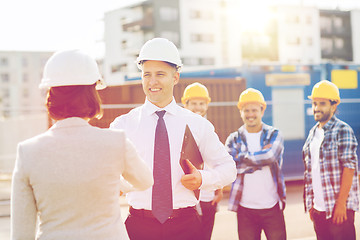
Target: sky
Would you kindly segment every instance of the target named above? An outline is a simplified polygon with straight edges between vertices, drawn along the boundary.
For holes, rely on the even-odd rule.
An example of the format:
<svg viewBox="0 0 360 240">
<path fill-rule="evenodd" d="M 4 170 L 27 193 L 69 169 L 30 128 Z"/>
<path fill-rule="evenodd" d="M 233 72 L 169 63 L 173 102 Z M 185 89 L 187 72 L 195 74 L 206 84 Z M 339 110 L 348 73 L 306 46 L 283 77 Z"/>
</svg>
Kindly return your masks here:
<svg viewBox="0 0 360 240">
<path fill-rule="evenodd" d="M 54 51 L 58 50 L 80 48 L 90 53 L 93 57 L 102 58 L 105 49 L 103 41 L 104 22 L 103 21 L 104 13 L 138 1 L 140 0 L 0 0 L 0 51 Z M 260 4 L 277 2 L 280 3 L 289 3 L 310 5 L 314 3 L 323 7 L 334 8 L 338 6 L 343 9 L 360 8 L 360 0 L 253 0 L 249 2 Z M 246 4 L 247 0 L 237 0 L 242 1 Z"/>
<path fill-rule="evenodd" d="M 58 50 L 79 48 L 85 50 L 95 57 L 101 57 L 104 51 L 103 36 L 104 23 L 103 21 L 104 13 L 134 2 L 139 0 L 0 0 L 0 51 L 54 51 Z"/>
</svg>

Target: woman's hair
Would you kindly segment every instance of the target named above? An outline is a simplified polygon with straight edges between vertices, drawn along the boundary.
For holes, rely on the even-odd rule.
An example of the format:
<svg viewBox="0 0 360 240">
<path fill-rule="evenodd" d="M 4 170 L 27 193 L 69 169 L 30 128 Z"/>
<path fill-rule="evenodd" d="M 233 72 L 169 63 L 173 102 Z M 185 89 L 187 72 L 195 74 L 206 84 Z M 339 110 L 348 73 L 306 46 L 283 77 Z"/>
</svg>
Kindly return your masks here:
<svg viewBox="0 0 360 240">
<path fill-rule="evenodd" d="M 101 100 L 99 95 L 95 88 L 96 84 L 91 85 L 81 85 L 67 86 L 51 87 L 48 92 L 46 102 L 48 113 L 51 118 L 55 120 L 59 120 L 71 117 L 89 118 L 90 119 L 95 118 L 100 119 L 103 113 L 101 107 Z"/>
</svg>

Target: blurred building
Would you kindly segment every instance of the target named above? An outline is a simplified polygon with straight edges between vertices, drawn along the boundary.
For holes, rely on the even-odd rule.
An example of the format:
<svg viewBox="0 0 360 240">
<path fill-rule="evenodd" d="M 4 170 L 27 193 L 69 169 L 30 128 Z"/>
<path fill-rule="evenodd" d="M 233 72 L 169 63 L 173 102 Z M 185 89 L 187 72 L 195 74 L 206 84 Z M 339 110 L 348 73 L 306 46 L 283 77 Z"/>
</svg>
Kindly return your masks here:
<svg viewBox="0 0 360 240">
<path fill-rule="evenodd" d="M 7 51 L 0 51 L 0 117 L 7 118 L 33 114 L 37 114 L 45 109 L 44 102 L 44 96 L 39 90 L 38 86 L 42 77 L 43 68 L 47 60 L 51 56 L 52 52 L 29 52 Z"/>
<path fill-rule="evenodd" d="M 146 41 L 155 37 L 164 37 L 174 42 L 178 47 L 186 70 L 204 67 L 218 68 L 232 66 L 239 66 L 248 62 L 277 62 L 283 64 L 319 64 L 325 61 L 353 61 L 360 62 L 360 47 L 356 44 L 360 39 L 360 11 L 320 10 L 315 6 L 295 5 L 254 6 L 249 8 L 250 3 L 234 0 L 148 0 L 106 13 L 104 18 L 105 28 L 105 41 L 104 76 L 108 84 L 115 85 L 123 83 L 127 77 L 140 74 L 134 63 L 141 47 Z"/>
<path fill-rule="evenodd" d="M 320 21 L 321 43 L 321 55 L 322 59 L 327 60 L 334 60 L 353 61 L 352 35 L 350 11 L 328 10 L 320 10 Z"/>
<path fill-rule="evenodd" d="M 276 6 L 277 19 L 278 45 L 279 62 L 285 64 L 313 64 L 320 63 L 321 60 L 320 49 L 319 14 L 319 10 L 314 7 L 310 7 L 300 6 L 296 7 L 292 6 Z"/>
<path fill-rule="evenodd" d="M 189 69 L 193 66 L 223 66 L 227 64 L 237 65 L 241 65 L 241 46 L 238 39 L 228 38 L 229 30 L 229 18 L 227 12 L 229 6 L 237 3 L 221 0 L 176 0 L 172 1 L 162 0 L 148 0 L 106 13 L 104 18 L 105 26 L 105 43 L 104 76 L 108 84 L 112 85 L 123 81 L 125 73 L 138 72 L 134 62 L 138 54 L 141 47 L 146 41 L 155 37 L 163 37 L 173 41 L 178 48 L 184 64 Z"/>
<path fill-rule="evenodd" d="M 351 22 L 352 42 L 352 48 L 353 58 L 353 62 L 358 63 L 360 63 L 360 10 L 352 10 L 351 13 L 350 18 L 351 16 Z"/>
<path fill-rule="evenodd" d="M 45 93 L 40 91 L 38 86 L 42 77 L 43 68 L 47 60 L 51 56 L 52 52 L 30 52 L 0 51 L 0 173 L 10 173 L 13 169 L 16 156 L 16 147 L 19 142 L 45 131 L 48 126 L 48 122 L 47 113 L 45 109 Z"/>
</svg>

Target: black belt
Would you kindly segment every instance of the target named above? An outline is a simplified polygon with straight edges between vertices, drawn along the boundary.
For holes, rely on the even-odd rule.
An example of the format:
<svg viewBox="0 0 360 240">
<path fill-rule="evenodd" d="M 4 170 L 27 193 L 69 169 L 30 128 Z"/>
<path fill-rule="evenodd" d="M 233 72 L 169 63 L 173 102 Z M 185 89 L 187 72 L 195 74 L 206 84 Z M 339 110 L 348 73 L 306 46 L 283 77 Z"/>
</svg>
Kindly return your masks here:
<svg viewBox="0 0 360 240">
<path fill-rule="evenodd" d="M 185 207 L 187 208 L 174 209 L 169 219 L 171 219 L 183 216 L 196 214 L 196 211 L 195 207 Z M 153 215 L 151 210 L 139 209 L 135 209 L 131 207 L 129 209 L 130 215 L 146 218 L 155 218 Z"/>
</svg>

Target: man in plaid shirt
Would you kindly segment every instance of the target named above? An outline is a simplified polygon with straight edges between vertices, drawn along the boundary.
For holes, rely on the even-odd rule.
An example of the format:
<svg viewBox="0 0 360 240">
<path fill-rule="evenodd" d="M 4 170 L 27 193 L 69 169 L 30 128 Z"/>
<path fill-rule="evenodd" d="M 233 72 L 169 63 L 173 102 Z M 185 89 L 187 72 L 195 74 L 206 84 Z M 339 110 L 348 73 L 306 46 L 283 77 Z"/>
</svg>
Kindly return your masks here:
<svg viewBox="0 0 360 240">
<path fill-rule="evenodd" d="M 322 80 L 313 87 L 312 94 L 309 98 L 312 99 L 312 107 L 315 120 L 318 123 L 310 130 L 309 135 L 303 147 L 303 159 L 305 167 L 304 180 L 304 199 L 305 211 L 310 213 L 310 217 L 313 222 L 314 228 L 318 239 L 355 239 L 354 212 L 359 210 L 358 164 L 356 152 L 357 146 L 357 140 L 350 126 L 344 122 L 336 118 L 335 113 L 340 100 L 339 90 L 336 85 L 326 80 Z"/>
<path fill-rule="evenodd" d="M 266 104 L 260 91 L 250 88 L 240 94 L 238 106 L 244 125 L 228 137 L 225 145 L 228 151 L 236 163 L 237 169 L 237 178 L 232 186 L 229 202 L 229 210 L 237 212 L 238 228 L 238 233 L 239 239 L 261 239 L 261 230 L 264 230 L 267 239 L 275 239 L 277 240 L 286 239 L 286 231 L 283 213 L 285 205 L 285 187 L 283 175 L 280 168 L 282 164 L 282 157 L 284 149 L 283 143 L 283 139 L 278 129 L 267 125 L 262 122 L 262 117 L 266 108 Z"/>
</svg>

